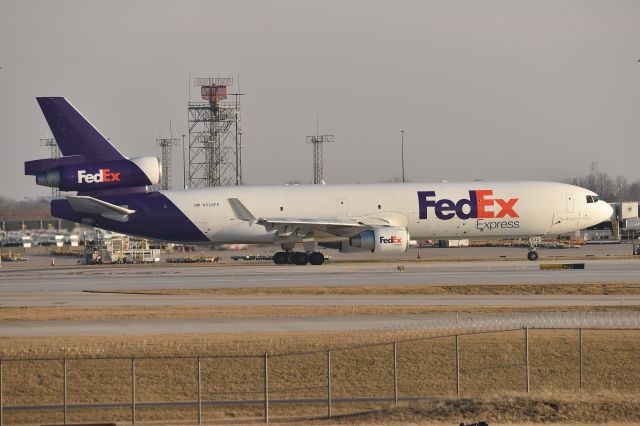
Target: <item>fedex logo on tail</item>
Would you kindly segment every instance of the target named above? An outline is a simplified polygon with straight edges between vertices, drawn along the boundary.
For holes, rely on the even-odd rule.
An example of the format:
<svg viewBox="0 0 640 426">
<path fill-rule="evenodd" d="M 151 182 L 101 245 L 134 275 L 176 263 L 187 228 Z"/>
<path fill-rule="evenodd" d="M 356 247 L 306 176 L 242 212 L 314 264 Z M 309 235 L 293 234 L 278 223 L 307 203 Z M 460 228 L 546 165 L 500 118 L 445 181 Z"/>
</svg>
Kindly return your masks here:
<svg viewBox="0 0 640 426">
<path fill-rule="evenodd" d="M 445 198 L 437 199 L 435 191 L 418 191 L 419 213 L 419 218 L 424 220 L 428 218 L 430 208 L 432 208 L 437 218 L 443 220 L 447 220 L 457 217 L 460 219 L 477 219 L 500 218 L 510 217 L 515 218 L 519 217 L 515 209 L 515 205 L 519 199 L 515 198 L 507 200 L 497 198 L 493 198 L 493 190 L 469 190 L 469 199 L 465 198 L 455 201 Z"/>
<path fill-rule="evenodd" d="M 87 170 L 78 170 L 77 175 L 78 179 L 78 183 L 91 183 L 114 182 L 120 182 L 120 172 L 111 172 L 111 170 L 107 168 L 103 169 L 99 169 L 97 174 L 87 173 Z"/>
</svg>

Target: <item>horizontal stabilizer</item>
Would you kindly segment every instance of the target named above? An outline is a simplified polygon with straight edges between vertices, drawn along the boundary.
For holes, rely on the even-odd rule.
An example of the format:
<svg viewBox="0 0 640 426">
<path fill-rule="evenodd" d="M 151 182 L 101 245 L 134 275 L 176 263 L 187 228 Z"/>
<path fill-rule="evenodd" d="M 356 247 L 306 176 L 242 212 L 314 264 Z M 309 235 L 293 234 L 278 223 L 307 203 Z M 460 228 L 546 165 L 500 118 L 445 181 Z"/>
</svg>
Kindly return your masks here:
<svg viewBox="0 0 640 426">
<path fill-rule="evenodd" d="M 67 198 L 73 210 L 78 213 L 99 215 L 116 220 L 125 221 L 128 219 L 128 215 L 135 213 L 136 211 L 88 196 L 68 196 Z"/>
</svg>

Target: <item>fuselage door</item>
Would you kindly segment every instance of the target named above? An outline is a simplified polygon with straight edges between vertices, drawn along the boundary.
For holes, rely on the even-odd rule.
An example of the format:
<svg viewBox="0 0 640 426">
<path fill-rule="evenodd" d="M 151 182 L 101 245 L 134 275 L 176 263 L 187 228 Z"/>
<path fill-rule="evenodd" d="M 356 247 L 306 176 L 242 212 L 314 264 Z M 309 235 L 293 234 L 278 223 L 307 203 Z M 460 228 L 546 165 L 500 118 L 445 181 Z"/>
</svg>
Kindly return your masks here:
<svg viewBox="0 0 640 426">
<path fill-rule="evenodd" d="M 574 198 L 573 194 L 566 194 L 566 205 L 567 213 L 574 213 Z"/>
</svg>

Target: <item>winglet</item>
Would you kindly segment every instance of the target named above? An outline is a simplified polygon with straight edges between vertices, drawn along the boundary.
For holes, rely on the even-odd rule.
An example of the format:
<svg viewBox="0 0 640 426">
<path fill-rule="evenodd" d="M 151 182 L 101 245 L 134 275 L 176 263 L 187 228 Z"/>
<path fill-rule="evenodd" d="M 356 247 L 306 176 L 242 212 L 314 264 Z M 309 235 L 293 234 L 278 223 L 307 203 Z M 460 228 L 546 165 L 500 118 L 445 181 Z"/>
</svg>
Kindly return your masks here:
<svg viewBox="0 0 640 426">
<path fill-rule="evenodd" d="M 229 198 L 228 201 L 237 219 L 254 223 L 257 219 L 252 214 L 242 203 L 239 199 L 235 198 Z"/>
</svg>

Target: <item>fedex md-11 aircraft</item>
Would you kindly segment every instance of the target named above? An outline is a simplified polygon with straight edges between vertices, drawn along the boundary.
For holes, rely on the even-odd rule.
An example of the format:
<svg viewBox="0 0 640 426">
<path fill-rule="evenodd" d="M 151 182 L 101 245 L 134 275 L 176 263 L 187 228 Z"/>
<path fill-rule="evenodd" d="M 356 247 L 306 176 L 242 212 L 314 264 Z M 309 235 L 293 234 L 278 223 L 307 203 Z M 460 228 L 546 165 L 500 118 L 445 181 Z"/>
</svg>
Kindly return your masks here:
<svg viewBox="0 0 640 426">
<path fill-rule="evenodd" d="M 39 97 L 38 101 L 63 157 L 25 162 L 25 174 L 36 176 L 37 184 L 77 193 L 51 202 L 51 212 L 54 217 L 122 233 L 160 240 L 188 243 L 278 243 L 283 249 L 272 257 L 276 264 L 322 264 L 325 259 L 318 246 L 350 251 L 362 250 L 384 255 L 406 252 L 411 240 L 442 239 L 487 239 L 530 238 L 528 260 L 538 260 L 534 237 L 567 233 L 601 223 L 611 217 L 613 208 L 590 190 L 566 184 L 546 182 L 495 182 L 371 184 L 344 185 L 242 186 L 156 191 L 149 191 L 147 186 L 159 183 L 161 176 L 161 167 L 156 157 L 126 158 L 85 119 L 64 97 Z M 295 246 L 303 246 L 303 251 L 295 251 Z"/>
</svg>

